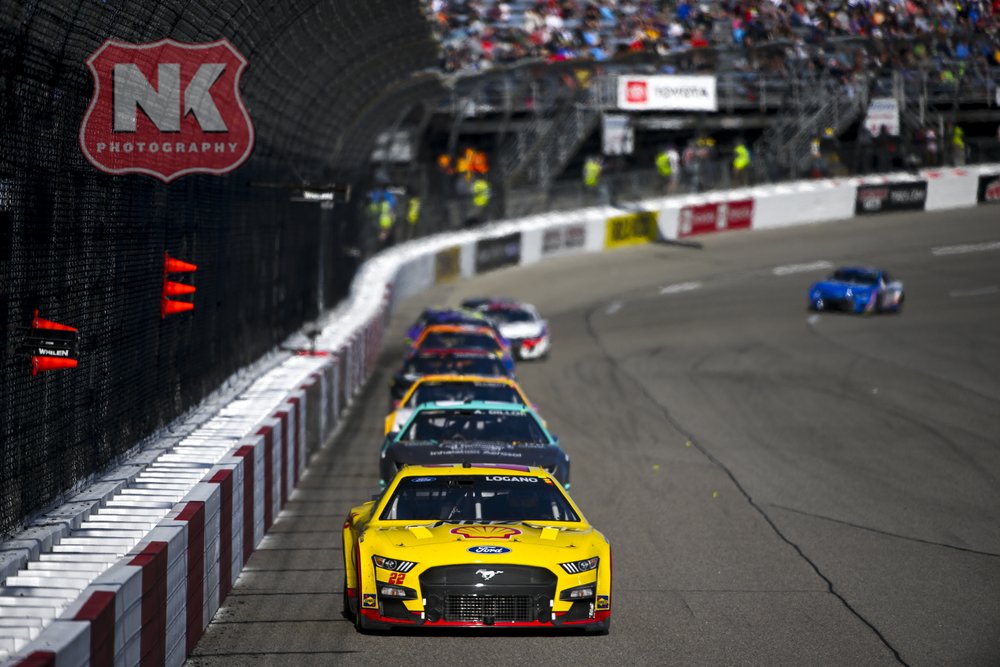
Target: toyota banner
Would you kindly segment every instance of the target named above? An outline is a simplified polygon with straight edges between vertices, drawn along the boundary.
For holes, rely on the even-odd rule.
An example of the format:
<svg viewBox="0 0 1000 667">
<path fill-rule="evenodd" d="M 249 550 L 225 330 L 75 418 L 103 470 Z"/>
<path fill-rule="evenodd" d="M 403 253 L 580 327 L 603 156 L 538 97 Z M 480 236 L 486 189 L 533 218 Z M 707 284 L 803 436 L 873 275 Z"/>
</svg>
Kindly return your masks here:
<svg viewBox="0 0 1000 667">
<path fill-rule="evenodd" d="M 617 104 L 620 109 L 636 111 L 650 110 L 683 111 L 718 111 L 716 76 L 707 76 L 657 75 L 659 76 L 618 76 Z"/>
</svg>

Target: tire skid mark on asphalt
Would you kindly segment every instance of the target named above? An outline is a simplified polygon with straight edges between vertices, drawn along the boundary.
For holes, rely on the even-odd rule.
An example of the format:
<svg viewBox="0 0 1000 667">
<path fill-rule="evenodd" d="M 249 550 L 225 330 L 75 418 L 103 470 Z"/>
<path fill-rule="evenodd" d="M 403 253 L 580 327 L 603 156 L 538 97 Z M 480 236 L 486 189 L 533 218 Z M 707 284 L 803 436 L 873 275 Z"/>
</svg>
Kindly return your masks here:
<svg viewBox="0 0 1000 667">
<path fill-rule="evenodd" d="M 922 412 L 913 412 L 887 402 L 881 404 L 882 411 L 917 427 L 928 433 L 947 446 L 950 451 L 996 488 L 1000 488 L 1000 481 L 960 445 L 957 440 L 948 435 L 941 429 L 927 421 L 928 415 Z M 831 346 L 837 347 L 855 356 L 855 360 L 852 365 L 864 360 L 871 364 L 884 363 L 911 373 L 921 375 L 933 381 L 941 382 L 991 403 L 995 402 L 994 398 L 955 382 L 885 358 L 867 354 L 858 348 L 838 343 L 836 339 L 821 333 L 813 327 L 812 332 Z M 850 393 L 845 390 L 841 400 L 854 400 Z M 850 373 L 844 379 L 849 379 Z"/>
<path fill-rule="evenodd" d="M 949 292 L 949 296 L 954 298 L 973 297 L 991 295 L 1000 292 L 1000 287 L 996 286 L 986 286 L 986 287 L 967 289 L 953 290 Z"/>
<path fill-rule="evenodd" d="M 943 246 L 932 248 L 931 253 L 934 256 L 945 256 L 1000 250 L 1000 241 L 987 242 L 972 244 L 965 244 L 949 246 Z"/>
<path fill-rule="evenodd" d="M 687 437 L 694 447 L 727 477 L 751 508 L 755 510 L 770 527 L 777 537 L 791 547 L 825 584 L 828 593 L 834 596 L 846 610 L 867 627 L 890 652 L 899 664 L 909 666 L 901 654 L 875 624 L 854 607 L 846 597 L 835 588 L 834 583 L 804 551 L 801 547 L 783 532 L 762 506 L 758 504 L 729 468 L 702 445 L 694 435 L 680 424 L 667 408 L 657 401 L 644 384 L 622 367 L 605 346 L 595 330 L 593 319 L 597 309 L 592 309 L 585 318 L 585 328 L 588 336 L 592 338 L 600 351 L 607 359 L 612 367 L 622 375 L 627 378 L 648 401 L 657 408 L 667 422 L 677 431 Z"/>
<path fill-rule="evenodd" d="M 871 363 L 882 363 L 904 371 L 922 376 L 934 382 L 939 382 L 957 390 L 966 392 L 971 395 L 986 402 L 991 405 L 995 405 L 997 398 L 984 393 L 978 390 L 947 378 L 927 372 L 919 368 L 906 365 L 887 358 L 865 352 L 863 348 L 840 343 L 836 338 L 815 327 L 810 327 L 809 331 L 829 345 L 836 347 Z M 933 433 L 938 434 L 937 429 Z M 921 424 L 928 425 L 921 421 Z"/>
<path fill-rule="evenodd" d="M 662 295 L 677 294 L 696 290 L 703 287 L 703 283 L 698 281 L 690 281 L 688 282 L 678 283 L 665 286 L 659 289 L 659 294 Z"/>
<path fill-rule="evenodd" d="M 772 274 L 779 277 L 789 275 L 824 270 L 833 268 L 833 263 L 828 260 L 819 260 L 808 263 L 803 263 L 778 266 L 772 269 Z"/>
<path fill-rule="evenodd" d="M 772 508 L 791 513 L 837 524 L 896 539 L 938 547 L 982 556 L 1000 558 L 1000 553 L 986 551 L 930 540 L 895 533 L 811 512 L 800 510 L 777 504 L 767 504 Z"/>
</svg>

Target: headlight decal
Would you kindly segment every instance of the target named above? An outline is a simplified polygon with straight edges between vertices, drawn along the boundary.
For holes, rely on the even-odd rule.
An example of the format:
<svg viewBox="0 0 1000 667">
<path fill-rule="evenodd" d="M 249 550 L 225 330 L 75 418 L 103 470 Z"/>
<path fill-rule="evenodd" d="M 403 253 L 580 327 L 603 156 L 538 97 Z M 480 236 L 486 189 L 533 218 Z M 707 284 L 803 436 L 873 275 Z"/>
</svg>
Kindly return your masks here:
<svg viewBox="0 0 1000 667">
<path fill-rule="evenodd" d="M 596 569 L 599 563 L 599 556 L 586 559 L 567 563 L 561 563 L 560 565 L 568 574 L 578 574 Z"/>
<path fill-rule="evenodd" d="M 392 571 L 405 573 L 410 571 L 417 564 L 414 562 L 383 557 L 378 555 L 372 555 L 373 564 L 378 568 Z"/>
</svg>

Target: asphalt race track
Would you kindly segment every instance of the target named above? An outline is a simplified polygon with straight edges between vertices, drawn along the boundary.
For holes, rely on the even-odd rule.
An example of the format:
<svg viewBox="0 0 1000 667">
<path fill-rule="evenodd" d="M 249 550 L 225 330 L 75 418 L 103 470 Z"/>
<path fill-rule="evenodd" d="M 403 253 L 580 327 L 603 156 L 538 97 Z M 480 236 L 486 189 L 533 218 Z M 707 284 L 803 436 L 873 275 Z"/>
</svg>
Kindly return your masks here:
<svg viewBox="0 0 1000 667">
<path fill-rule="evenodd" d="M 548 361 L 519 365 L 521 383 L 572 457 L 573 494 L 590 521 L 610 537 L 614 548 L 613 626 L 608 637 L 491 633 L 361 635 L 340 615 L 343 571 L 340 529 L 347 510 L 374 492 L 388 378 L 403 349 L 393 343 L 336 440 L 321 452 L 190 659 L 190 664 L 567 665 L 1000 665 L 1000 207 L 930 214 L 877 216 L 827 225 L 703 237 L 703 249 L 658 245 L 560 259 L 435 289 L 404 304 L 392 323 L 393 342 L 421 307 L 485 293 L 531 300 L 550 321 L 555 349 Z M 816 262 L 882 265 L 906 283 L 907 301 L 902 315 L 859 316 L 807 312 L 808 283 L 830 271 Z"/>
</svg>

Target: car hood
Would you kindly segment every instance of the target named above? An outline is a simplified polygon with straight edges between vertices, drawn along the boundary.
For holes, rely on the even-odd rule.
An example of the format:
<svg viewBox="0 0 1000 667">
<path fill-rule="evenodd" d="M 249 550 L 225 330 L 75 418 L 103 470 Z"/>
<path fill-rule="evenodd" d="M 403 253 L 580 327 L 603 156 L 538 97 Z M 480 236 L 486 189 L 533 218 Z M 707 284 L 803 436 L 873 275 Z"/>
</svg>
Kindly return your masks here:
<svg viewBox="0 0 1000 667">
<path fill-rule="evenodd" d="M 393 522 L 391 526 L 375 521 L 365 532 L 365 538 L 379 541 L 394 548 L 403 547 L 414 552 L 405 556 L 409 560 L 433 560 L 439 562 L 487 559 L 491 562 L 523 561 L 526 555 L 545 549 L 587 548 L 604 539 L 588 524 L 575 523 L 557 527 L 553 521 L 548 525 L 525 522 L 481 523 L 470 524 L 438 521 L 409 523 Z M 582 550 L 573 552 L 574 559 L 590 555 Z M 419 551 L 428 551 L 427 556 L 420 556 Z"/>
<path fill-rule="evenodd" d="M 541 321 L 534 321 L 532 322 L 525 322 L 507 323 L 499 325 L 499 330 L 504 337 L 508 339 L 519 339 L 536 337 L 542 335 L 545 330 L 545 324 Z"/>
</svg>

